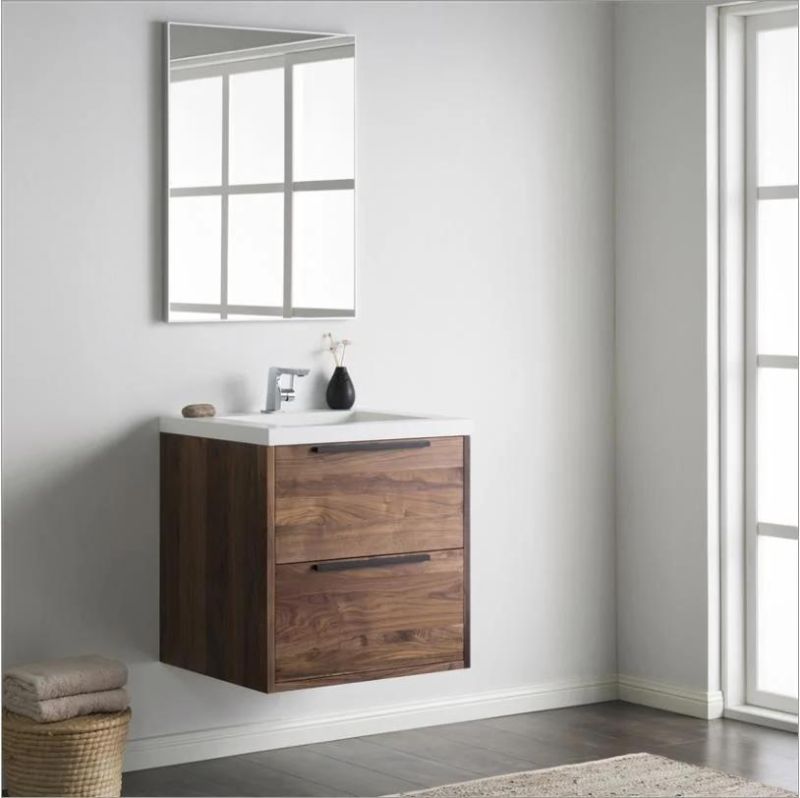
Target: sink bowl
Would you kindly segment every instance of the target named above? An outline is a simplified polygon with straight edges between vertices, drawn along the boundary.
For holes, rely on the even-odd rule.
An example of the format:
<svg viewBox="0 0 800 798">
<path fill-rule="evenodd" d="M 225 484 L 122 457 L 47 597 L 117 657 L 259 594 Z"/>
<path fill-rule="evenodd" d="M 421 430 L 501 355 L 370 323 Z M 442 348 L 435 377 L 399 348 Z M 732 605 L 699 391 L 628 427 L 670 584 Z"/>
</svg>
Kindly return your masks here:
<svg viewBox="0 0 800 798">
<path fill-rule="evenodd" d="M 270 446 L 416 438 L 445 437 L 471 434 L 471 422 L 467 420 L 418 414 L 410 415 L 364 410 L 334 411 L 330 409 L 303 412 L 283 411 L 268 414 L 260 413 L 238 414 L 208 418 L 188 419 L 180 417 L 165 417 L 160 420 L 161 432 Z"/>
<path fill-rule="evenodd" d="M 222 420 L 233 423 L 253 424 L 271 427 L 286 427 L 354 424 L 366 422 L 375 422 L 398 421 L 414 417 L 394 414 L 355 410 L 336 411 L 332 410 L 303 412 L 281 411 L 272 413 L 240 414 L 219 417 Z"/>
</svg>

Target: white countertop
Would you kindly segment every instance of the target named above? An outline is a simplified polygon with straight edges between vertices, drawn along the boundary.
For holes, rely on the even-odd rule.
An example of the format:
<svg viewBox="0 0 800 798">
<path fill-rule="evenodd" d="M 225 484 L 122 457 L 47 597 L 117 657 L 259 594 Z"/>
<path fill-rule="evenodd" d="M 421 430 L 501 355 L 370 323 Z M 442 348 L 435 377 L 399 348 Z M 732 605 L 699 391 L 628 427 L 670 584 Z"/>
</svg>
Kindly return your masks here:
<svg viewBox="0 0 800 798">
<path fill-rule="evenodd" d="M 467 419 L 441 417 L 424 414 L 409 415 L 362 410 L 333 411 L 325 410 L 298 412 L 283 410 L 267 414 L 262 413 L 240 414 L 207 418 L 184 418 L 180 416 L 161 417 L 160 432 L 269 446 L 315 443 L 331 443 L 351 441 L 392 440 L 408 438 L 424 438 L 471 435 L 473 423 Z"/>
</svg>

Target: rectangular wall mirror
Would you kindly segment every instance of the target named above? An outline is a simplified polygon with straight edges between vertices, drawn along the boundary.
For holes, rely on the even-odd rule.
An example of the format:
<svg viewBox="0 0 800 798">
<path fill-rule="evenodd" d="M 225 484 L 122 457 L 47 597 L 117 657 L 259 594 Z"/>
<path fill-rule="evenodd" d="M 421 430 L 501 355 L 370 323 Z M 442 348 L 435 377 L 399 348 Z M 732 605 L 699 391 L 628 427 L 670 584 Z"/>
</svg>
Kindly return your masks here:
<svg viewBox="0 0 800 798">
<path fill-rule="evenodd" d="M 167 23 L 167 178 L 166 317 L 168 322 L 237 321 L 348 317 L 355 316 L 355 146 L 354 37 L 346 35 Z"/>
</svg>

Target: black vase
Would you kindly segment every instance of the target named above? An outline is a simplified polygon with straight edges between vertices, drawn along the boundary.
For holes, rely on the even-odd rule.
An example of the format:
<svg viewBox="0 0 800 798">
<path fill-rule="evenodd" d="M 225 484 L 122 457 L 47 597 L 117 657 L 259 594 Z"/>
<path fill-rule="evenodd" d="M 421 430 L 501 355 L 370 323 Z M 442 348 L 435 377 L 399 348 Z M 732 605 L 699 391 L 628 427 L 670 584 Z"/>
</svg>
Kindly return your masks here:
<svg viewBox="0 0 800 798">
<path fill-rule="evenodd" d="M 346 410 L 351 408 L 355 401 L 355 389 L 346 368 L 341 366 L 335 368 L 327 387 L 326 396 L 327 403 L 330 408 L 336 410 Z"/>
</svg>

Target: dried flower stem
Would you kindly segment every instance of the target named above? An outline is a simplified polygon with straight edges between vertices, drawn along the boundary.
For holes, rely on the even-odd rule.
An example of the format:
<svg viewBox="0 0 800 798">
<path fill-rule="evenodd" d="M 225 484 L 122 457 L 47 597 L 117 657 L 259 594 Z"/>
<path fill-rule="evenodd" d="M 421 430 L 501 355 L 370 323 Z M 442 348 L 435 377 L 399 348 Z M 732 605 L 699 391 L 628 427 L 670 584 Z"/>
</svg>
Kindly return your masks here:
<svg viewBox="0 0 800 798">
<path fill-rule="evenodd" d="M 344 363 L 346 351 L 347 347 L 352 343 L 350 339 L 343 339 L 338 341 L 334 339 L 331 333 L 327 333 L 323 335 L 323 339 L 327 339 L 328 341 L 327 349 L 332 353 L 336 367 L 342 367 Z"/>
</svg>

